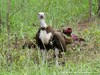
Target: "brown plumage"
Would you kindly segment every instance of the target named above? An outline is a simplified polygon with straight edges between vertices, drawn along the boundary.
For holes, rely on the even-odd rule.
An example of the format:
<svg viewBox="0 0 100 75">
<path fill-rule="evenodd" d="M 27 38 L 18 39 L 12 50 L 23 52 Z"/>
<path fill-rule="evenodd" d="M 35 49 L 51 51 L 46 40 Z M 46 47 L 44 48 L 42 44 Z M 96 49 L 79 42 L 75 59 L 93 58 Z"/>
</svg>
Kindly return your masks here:
<svg viewBox="0 0 100 75">
<path fill-rule="evenodd" d="M 40 49 L 45 49 L 46 48 L 46 50 L 49 50 L 49 49 L 54 49 L 54 48 L 57 48 L 60 49 L 61 51 L 66 51 L 66 44 L 65 44 L 65 40 L 63 34 L 61 32 L 56 31 L 52 27 L 48 26 L 46 28 L 45 27 L 41 27 L 41 28 L 40 27 L 36 35 L 36 42 L 38 46 L 40 47 Z M 51 32 L 53 36 L 52 37 L 50 40 L 48 44 L 44 44 L 44 46 L 43 46 L 43 44 L 40 38 L 39 38 L 40 30 L 45 30 L 47 33 L 50 33 Z M 45 46 L 45 47 L 44 47 Z"/>
<path fill-rule="evenodd" d="M 48 26 L 47 28 L 43 27 L 40 27 L 36 35 L 36 43 L 40 49 L 45 49 L 46 47 L 46 50 L 50 50 L 48 49 L 52 48 L 52 44 L 50 44 L 50 43 L 52 39 L 52 37 L 49 41 L 49 44 L 43 44 L 40 38 L 39 39 L 40 33 L 40 31 L 43 30 L 47 32 L 48 33 L 52 32 L 51 33 L 53 34 L 54 33 L 54 29 L 52 27 Z"/>
</svg>

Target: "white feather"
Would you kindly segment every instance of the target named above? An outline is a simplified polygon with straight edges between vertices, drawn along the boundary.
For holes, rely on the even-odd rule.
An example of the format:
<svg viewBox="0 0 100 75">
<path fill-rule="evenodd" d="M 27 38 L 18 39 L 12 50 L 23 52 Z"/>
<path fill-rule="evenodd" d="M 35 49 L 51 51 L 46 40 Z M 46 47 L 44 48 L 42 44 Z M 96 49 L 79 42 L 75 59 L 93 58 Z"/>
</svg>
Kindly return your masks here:
<svg viewBox="0 0 100 75">
<path fill-rule="evenodd" d="M 48 33 L 44 30 L 41 30 L 40 32 L 40 36 L 39 37 L 41 40 L 43 44 L 48 44 L 52 36 L 52 35 L 51 31 L 50 33 Z"/>
</svg>

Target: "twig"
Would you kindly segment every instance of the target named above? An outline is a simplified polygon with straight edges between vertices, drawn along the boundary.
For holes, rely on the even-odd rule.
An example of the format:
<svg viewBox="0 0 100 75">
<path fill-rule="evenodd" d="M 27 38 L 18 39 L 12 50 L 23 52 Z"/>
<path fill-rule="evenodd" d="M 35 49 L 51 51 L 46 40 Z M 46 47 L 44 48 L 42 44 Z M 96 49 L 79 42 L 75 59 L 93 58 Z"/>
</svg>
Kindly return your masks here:
<svg viewBox="0 0 100 75">
<path fill-rule="evenodd" d="M 22 4 L 20 8 L 19 8 L 11 15 L 9 16 L 11 17 L 21 10 L 23 7 L 23 6 Z"/>
<path fill-rule="evenodd" d="M 15 33 L 15 49 L 17 49 L 17 35 Z"/>
<path fill-rule="evenodd" d="M 19 8 L 11 15 L 9 16 L 11 17 L 21 10 L 22 9 L 24 5 L 23 5 L 25 1 L 23 0 L 22 2 L 23 4 L 19 7 L 21 8 Z"/>
</svg>

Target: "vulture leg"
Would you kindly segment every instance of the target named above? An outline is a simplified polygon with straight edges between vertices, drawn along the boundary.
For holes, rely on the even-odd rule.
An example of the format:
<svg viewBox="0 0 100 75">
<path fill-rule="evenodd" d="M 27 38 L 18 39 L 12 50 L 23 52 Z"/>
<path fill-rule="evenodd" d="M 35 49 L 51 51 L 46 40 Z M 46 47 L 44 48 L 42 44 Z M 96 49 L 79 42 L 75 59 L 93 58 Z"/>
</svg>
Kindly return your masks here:
<svg viewBox="0 0 100 75">
<path fill-rule="evenodd" d="M 41 49 L 42 59 L 42 63 L 44 64 L 46 60 L 46 51 L 43 49 Z"/>
<path fill-rule="evenodd" d="M 56 65 L 60 65 L 58 63 L 58 59 L 59 51 L 56 47 L 55 49 L 55 53 L 56 59 Z"/>
</svg>

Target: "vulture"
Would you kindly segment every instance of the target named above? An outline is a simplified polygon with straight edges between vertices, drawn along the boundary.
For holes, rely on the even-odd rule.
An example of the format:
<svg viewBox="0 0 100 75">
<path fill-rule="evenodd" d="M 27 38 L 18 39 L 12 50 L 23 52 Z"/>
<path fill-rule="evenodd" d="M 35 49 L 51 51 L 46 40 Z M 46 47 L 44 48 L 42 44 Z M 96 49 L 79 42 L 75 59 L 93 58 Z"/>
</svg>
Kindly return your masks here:
<svg viewBox="0 0 100 75">
<path fill-rule="evenodd" d="M 66 45 L 64 37 L 62 33 L 58 31 L 57 31 L 52 27 L 46 24 L 45 19 L 45 14 L 43 12 L 39 12 L 41 13 L 38 13 L 38 17 L 40 22 L 40 27 L 37 32 L 36 35 L 36 43 L 42 53 L 43 57 L 43 61 L 45 61 L 45 51 L 49 51 L 47 50 L 51 49 L 55 51 L 56 60 L 56 64 L 58 64 L 58 56 L 60 53 L 61 52 L 66 51 Z"/>
<path fill-rule="evenodd" d="M 75 41 L 79 41 L 77 42 L 85 41 L 85 39 L 81 38 L 74 34 L 72 34 L 72 28 L 67 28 L 62 30 L 64 31 L 61 33 L 63 33 L 68 36 L 72 38 L 74 42 Z"/>
</svg>

